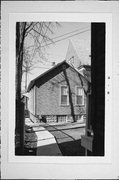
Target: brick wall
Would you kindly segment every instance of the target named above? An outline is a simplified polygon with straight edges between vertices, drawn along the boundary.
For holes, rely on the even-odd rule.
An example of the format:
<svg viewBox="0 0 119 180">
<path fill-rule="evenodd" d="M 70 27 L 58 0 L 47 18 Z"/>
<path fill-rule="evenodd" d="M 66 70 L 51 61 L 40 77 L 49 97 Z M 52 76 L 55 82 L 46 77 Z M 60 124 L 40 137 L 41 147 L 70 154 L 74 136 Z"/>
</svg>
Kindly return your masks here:
<svg viewBox="0 0 119 180">
<path fill-rule="evenodd" d="M 39 115 L 70 115 L 71 113 L 71 107 L 70 105 L 66 106 L 61 106 L 60 101 L 60 89 L 61 85 L 67 85 L 67 83 L 63 72 L 61 72 L 53 78 L 48 81 L 39 87 L 36 87 L 36 114 Z M 70 67 L 66 69 L 66 72 L 70 86 L 72 94 L 72 101 L 74 109 L 75 114 L 80 114 L 81 110 L 84 114 L 85 112 L 85 106 L 80 106 L 82 107 L 76 106 L 75 105 L 75 86 L 82 86 L 80 78 L 77 72 Z M 85 88 L 87 88 L 87 84 L 86 80 L 83 79 L 83 81 Z M 85 97 L 85 102 L 86 100 L 86 95 Z"/>
</svg>

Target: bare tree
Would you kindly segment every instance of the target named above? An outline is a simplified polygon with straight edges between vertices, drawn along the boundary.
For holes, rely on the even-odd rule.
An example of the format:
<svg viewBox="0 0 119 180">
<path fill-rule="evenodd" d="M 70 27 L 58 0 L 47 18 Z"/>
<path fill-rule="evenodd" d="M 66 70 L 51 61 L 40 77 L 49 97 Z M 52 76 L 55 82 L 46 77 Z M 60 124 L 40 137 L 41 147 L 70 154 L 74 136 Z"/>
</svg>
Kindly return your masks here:
<svg viewBox="0 0 119 180">
<path fill-rule="evenodd" d="M 55 26 L 59 25 L 58 23 L 44 22 L 17 22 L 16 25 L 16 99 L 19 100 L 21 95 L 21 84 L 23 71 L 24 73 L 27 68 L 27 71 L 33 68 L 34 64 L 35 64 L 39 61 L 43 62 L 46 59 L 44 55 L 45 47 L 49 41 L 53 43 L 53 42 L 50 37 L 50 35 L 54 33 L 53 30 L 54 26 L 57 25 Z"/>
<path fill-rule="evenodd" d="M 16 129 L 19 129 L 21 126 L 21 120 L 22 122 L 21 115 L 21 90 L 22 76 L 25 71 L 26 73 L 32 70 L 38 61 L 40 61 L 43 63 L 44 60 L 46 60 L 44 53 L 45 51 L 45 47 L 46 47 L 48 42 L 53 43 L 53 42 L 50 37 L 54 32 L 54 28 L 59 26 L 59 23 L 43 22 L 17 22 L 16 25 Z"/>
</svg>

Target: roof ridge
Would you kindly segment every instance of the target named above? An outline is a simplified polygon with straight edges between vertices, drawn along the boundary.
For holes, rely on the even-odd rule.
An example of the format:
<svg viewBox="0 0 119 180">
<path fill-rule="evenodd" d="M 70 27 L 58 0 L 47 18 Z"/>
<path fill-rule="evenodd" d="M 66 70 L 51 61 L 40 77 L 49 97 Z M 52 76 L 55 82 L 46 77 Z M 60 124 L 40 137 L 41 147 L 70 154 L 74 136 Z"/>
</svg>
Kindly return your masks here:
<svg viewBox="0 0 119 180">
<path fill-rule="evenodd" d="M 30 82 L 28 86 L 27 92 L 29 92 L 32 87 L 33 87 L 36 80 L 42 77 L 47 74 L 47 73 L 51 71 L 59 66 L 64 63 L 68 64 L 69 66 L 82 76 L 88 81 L 90 82 L 85 76 L 80 73 L 78 69 L 73 66 L 73 65 L 68 62 L 66 61 L 68 60 L 64 60 L 62 61 L 51 68 L 38 76 L 32 80 Z"/>
</svg>

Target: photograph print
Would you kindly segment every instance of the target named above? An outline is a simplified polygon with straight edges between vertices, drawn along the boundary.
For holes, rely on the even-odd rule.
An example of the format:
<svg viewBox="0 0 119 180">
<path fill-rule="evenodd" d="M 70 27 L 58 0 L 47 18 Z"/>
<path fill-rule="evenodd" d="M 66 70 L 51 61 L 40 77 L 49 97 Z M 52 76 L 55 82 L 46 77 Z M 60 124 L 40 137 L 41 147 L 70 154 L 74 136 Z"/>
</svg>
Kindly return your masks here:
<svg viewBox="0 0 119 180">
<path fill-rule="evenodd" d="M 15 135 L 15 155 L 18 156 L 105 156 L 105 74 L 105 38 L 106 30 L 104 22 L 55 22 L 42 21 L 38 22 L 16 22 L 16 48 L 15 46 L 16 54 L 16 82 L 16 98 Z"/>
</svg>

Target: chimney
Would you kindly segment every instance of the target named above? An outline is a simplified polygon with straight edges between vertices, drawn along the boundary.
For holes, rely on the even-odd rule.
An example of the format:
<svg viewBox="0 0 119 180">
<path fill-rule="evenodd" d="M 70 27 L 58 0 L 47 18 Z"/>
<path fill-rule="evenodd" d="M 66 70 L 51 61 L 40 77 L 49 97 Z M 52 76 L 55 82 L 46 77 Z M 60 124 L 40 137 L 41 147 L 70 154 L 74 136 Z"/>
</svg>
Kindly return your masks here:
<svg viewBox="0 0 119 180">
<path fill-rule="evenodd" d="M 55 62 L 52 62 L 52 66 L 55 66 L 56 65 Z"/>
</svg>

